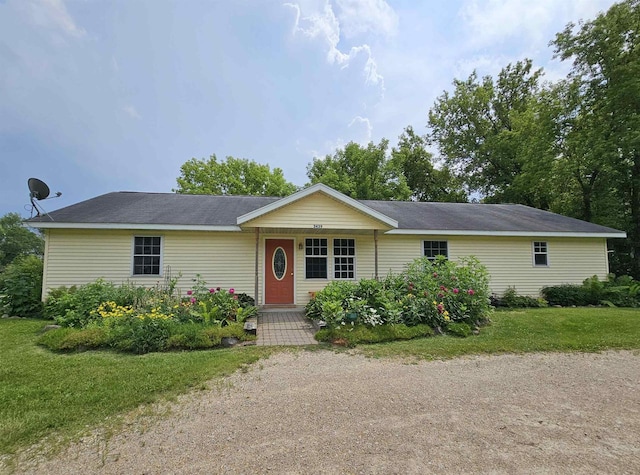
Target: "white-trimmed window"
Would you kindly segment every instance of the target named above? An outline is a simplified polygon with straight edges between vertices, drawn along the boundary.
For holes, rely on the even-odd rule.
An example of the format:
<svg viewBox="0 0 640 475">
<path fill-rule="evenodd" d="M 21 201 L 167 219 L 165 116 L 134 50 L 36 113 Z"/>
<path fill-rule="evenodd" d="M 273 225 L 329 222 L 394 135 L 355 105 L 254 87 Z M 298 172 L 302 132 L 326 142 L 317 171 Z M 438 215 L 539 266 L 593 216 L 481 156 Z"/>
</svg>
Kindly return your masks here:
<svg viewBox="0 0 640 475">
<path fill-rule="evenodd" d="M 334 279 L 355 279 L 355 239 L 349 239 L 337 238 L 333 240 L 334 268 Z"/>
<path fill-rule="evenodd" d="M 161 267 L 161 236 L 136 236 L 134 239 L 133 264 L 133 275 L 160 275 Z"/>
<path fill-rule="evenodd" d="M 534 266 L 548 266 L 548 245 L 546 241 L 533 241 L 533 262 Z"/>
<path fill-rule="evenodd" d="M 308 279 L 327 279 L 328 277 L 327 267 L 328 251 L 328 240 L 325 238 L 305 238 L 305 277 Z"/>
<path fill-rule="evenodd" d="M 435 260 L 438 255 L 441 255 L 448 259 L 448 241 L 423 241 L 423 255 L 432 261 Z"/>
</svg>

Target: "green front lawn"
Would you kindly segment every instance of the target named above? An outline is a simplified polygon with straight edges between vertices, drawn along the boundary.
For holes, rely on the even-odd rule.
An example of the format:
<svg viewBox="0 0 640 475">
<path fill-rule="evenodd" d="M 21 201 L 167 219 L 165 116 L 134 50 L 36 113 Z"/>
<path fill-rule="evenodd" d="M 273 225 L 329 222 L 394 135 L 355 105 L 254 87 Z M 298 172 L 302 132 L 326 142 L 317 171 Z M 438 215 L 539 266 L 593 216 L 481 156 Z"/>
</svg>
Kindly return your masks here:
<svg viewBox="0 0 640 475">
<path fill-rule="evenodd" d="M 1 364 L 0 369 L 0 454 L 10 454 L 51 434 L 72 435 L 85 428 L 97 425 L 146 403 L 151 403 L 184 392 L 190 388 L 202 386 L 209 379 L 226 375 L 269 354 L 269 349 L 258 347 L 170 353 L 155 353 L 139 356 L 102 351 L 68 354 L 56 354 L 35 345 L 39 330 L 45 325 L 44 321 L 3 319 L 0 323 Z"/>
<path fill-rule="evenodd" d="M 422 359 L 448 358 L 472 354 L 483 354 L 555 351 L 579 351 L 590 352 L 611 349 L 640 349 L 640 309 L 618 308 L 539 308 L 495 312 L 491 318 L 492 324 L 481 329 L 480 335 L 467 338 L 458 338 L 450 336 L 403 341 L 360 347 L 361 351 L 368 356 L 381 357 L 416 357 Z"/>
<path fill-rule="evenodd" d="M 36 442 L 48 435 L 74 436 L 84 429 L 99 425 L 141 405 L 173 397 L 192 388 L 202 387 L 210 378 L 219 378 L 272 353 L 271 349 L 260 347 L 248 347 L 223 350 L 147 354 L 139 356 L 103 351 L 67 354 L 56 354 L 37 346 L 38 332 L 44 325 L 44 321 L 0 319 L 0 454 L 9 454 Z M 596 351 L 608 349 L 640 349 L 640 309 L 582 308 L 548 308 L 498 312 L 492 317 L 493 324 L 482 329 L 480 335 L 462 339 L 446 336 L 357 346 L 363 354 L 378 357 L 416 357 L 422 359 L 446 358 L 469 354 L 487 354 L 509 352 L 555 351 Z"/>
</svg>

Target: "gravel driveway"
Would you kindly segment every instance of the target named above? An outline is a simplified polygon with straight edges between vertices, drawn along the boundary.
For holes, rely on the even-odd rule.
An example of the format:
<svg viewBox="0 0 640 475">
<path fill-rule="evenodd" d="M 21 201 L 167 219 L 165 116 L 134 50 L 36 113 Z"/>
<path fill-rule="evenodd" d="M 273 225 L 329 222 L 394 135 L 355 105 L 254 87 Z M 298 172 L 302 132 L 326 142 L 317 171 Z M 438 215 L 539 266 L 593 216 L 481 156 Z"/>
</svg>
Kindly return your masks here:
<svg viewBox="0 0 640 475">
<path fill-rule="evenodd" d="M 280 353 L 253 366 L 247 373 L 240 373 L 179 399 L 168 417 L 132 424 L 106 441 L 99 436 L 87 437 L 62 454 L 34 468 L 21 465 L 19 472 L 56 474 L 81 473 L 129 474 L 192 473 L 489 473 L 640 473 L 640 354 L 636 352 L 609 352 L 598 354 L 540 354 L 476 357 L 411 364 L 325 351 Z"/>
</svg>

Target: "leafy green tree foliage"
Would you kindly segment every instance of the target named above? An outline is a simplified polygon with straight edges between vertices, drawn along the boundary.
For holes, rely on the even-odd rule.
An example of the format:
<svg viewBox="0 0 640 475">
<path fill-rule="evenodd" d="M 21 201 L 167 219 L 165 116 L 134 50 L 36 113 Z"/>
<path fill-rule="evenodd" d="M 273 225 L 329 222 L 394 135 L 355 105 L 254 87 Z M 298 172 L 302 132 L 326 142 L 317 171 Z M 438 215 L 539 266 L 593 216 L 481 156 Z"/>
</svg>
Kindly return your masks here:
<svg viewBox="0 0 640 475">
<path fill-rule="evenodd" d="M 574 63 L 570 76 L 577 82 L 582 92 L 585 103 L 597 118 L 590 123 L 598 135 L 601 146 L 601 160 L 611 167 L 610 185 L 616 192 L 624 210 L 629 210 L 621 217 L 625 222 L 629 237 L 629 269 L 636 277 L 640 276 L 640 80 L 640 0 L 626 0 L 612 6 L 607 12 L 599 15 L 594 20 L 577 25 L 570 23 L 552 42 L 557 56 L 563 60 L 570 60 Z"/>
<path fill-rule="evenodd" d="M 191 194 L 240 195 L 277 196 L 286 196 L 298 190 L 294 184 L 286 181 L 280 168 L 270 169 L 269 165 L 260 164 L 252 160 L 236 158 L 229 156 L 223 161 L 218 161 L 214 153 L 208 160 L 192 158 L 181 166 L 181 176 L 177 178 L 178 188 L 173 190 L 178 193 Z"/>
<path fill-rule="evenodd" d="M 350 197 L 357 199 L 386 200 L 405 200 L 410 198 L 411 192 L 401 171 L 395 162 L 388 159 L 388 139 L 382 139 L 378 145 L 371 142 L 365 147 L 353 142 L 348 143 L 343 149 L 338 149 L 333 156 L 328 155 L 323 159 L 316 158 L 307 166 L 307 174 L 311 184 L 323 183 Z"/>
<path fill-rule="evenodd" d="M 42 256 L 44 249 L 44 241 L 42 237 L 26 228 L 22 224 L 22 219 L 18 213 L 9 213 L 0 218 L 0 271 L 18 257 L 28 255 L 35 255 Z"/>
<path fill-rule="evenodd" d="M 0 310 L 12 316 L 29 317 L 40 317 L 42 310 L 41 294 L 42 288 L 43 264 L 42 260 L 39 256 L 31 255 L 22 255 L 12 261 L 4 270 L 0 277 Z"/>
<path fill-rule="evenodd" d="M 460 179 L 454 176 L 451 170 L 446 166 L 439 169 L 434 166 L 434 157 L 427 149 L 427 143 L 426 138 L 415 133 L 412 127 L 408 126 L 400 136 L 398 144 L 392 151 L 392 160 L 403 175 L 412 193 L 412 198 L 418 201 L 463 202 L 468 201 Z"/>
<path fill-rule="evenodd" d="M 480 80 L 475 72 L 466 80 L 453 80 L 454 90 L 451 94 L 446 91 L 438 98 L 429 113 L 429 138 L 437 145 L 447 164 L 455 169 L 459 176 L 463 177 L 470 190 L 480 192 L 487 201 L 496 202 L 502 201 L 522 203 L 542 208 L 549 208 L 546 196 L 537 196 L 532 191 L 529 180 L 516 178 L 528 171 L 518 152 L 522 144 L 522 137 L 514 127 L 514 115 L 525 113 L 540 89 L 539 82 L 543 70 L 533 70 L 531 60 L 525 60 L 505 67 L 495 80 L 489 75 Z"/>
</svg>

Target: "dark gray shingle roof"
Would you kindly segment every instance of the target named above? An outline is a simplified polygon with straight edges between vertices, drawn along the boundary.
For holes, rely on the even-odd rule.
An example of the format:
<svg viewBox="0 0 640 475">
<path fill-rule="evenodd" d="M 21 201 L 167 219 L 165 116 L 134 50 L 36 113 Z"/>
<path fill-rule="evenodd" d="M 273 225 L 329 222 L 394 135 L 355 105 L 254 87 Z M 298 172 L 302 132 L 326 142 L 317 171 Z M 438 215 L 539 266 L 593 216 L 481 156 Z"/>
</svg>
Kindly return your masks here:
<svg viewBox="0 0 640 475">
<path fill-rule="evenodd" d="M 108 224 L 236 226 L 237 217 L 278 201 L 278 197 L 193 195 L 165 193 L 115 192 L 99 196 L 49 213 L 50 218 L 46 216 L 33 219 L 29 222 L 48 222 L 76 224 Z M 521 205 L 384 201 L 359 200 L 361 204 L 398 221 L 398 229 L 414 230 L 447 231 L 543 233 L 621 233 L 614 229 L 540 210 Z"/>
</svg>

